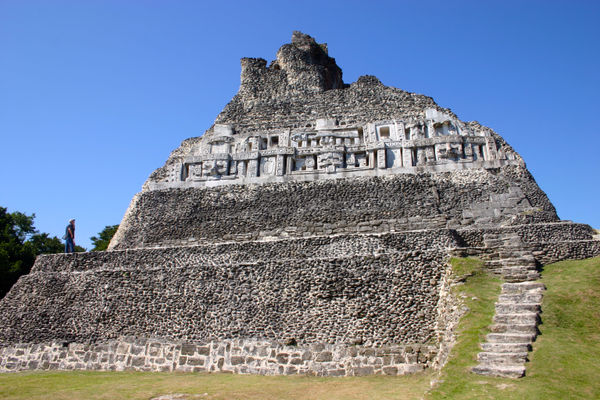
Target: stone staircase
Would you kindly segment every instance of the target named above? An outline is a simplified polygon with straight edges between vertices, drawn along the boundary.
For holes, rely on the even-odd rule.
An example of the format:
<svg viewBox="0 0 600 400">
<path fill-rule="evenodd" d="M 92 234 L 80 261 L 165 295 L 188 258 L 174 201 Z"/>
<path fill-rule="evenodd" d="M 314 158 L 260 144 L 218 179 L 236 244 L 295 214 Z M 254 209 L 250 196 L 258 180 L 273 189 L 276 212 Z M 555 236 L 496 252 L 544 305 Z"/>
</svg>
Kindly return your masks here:
<svg viewBox="0 0 600 400">
<path fill-rule="evenodd" d="M 496 250 L 486 256 L 486 267 L 494 273 L 501 276 L 508 282 L 518 282 L 536 280 L 541 277 L 537 268 L 537 262 L 531 251 L 526 249 L 517 233 L 489 233 L 484 235 L 484 243 L 487 248 L 491 248 Z"/>
<path fill-rule="evenodd" d="M 525 375 L 525 364 L 527 356 L 538 333 L 537 325 L 541 321 L 540 317 L 543 292 L 545 288 L 542 282 L 535 282 L 539 277 L 536 260 L 531 253 L 524 249 L 520 240 L 516 235 L 509 235 L 502 237 L 498 235 L 485 236 L 484 241 L 487 246 L 497 248 L 495 253 L 490 254 L 486 264 L 493 272 L 502 276 L 507 282 L 502 284 L 501 293 L 495 305 L 495 314 L 491 331 L 486 337 L 486 341 L 480 345 L 482 350 L 477 357 L 479 364 L 471 369 L 476 374 L 503 377 L 518 378 Z"/>
</svg>

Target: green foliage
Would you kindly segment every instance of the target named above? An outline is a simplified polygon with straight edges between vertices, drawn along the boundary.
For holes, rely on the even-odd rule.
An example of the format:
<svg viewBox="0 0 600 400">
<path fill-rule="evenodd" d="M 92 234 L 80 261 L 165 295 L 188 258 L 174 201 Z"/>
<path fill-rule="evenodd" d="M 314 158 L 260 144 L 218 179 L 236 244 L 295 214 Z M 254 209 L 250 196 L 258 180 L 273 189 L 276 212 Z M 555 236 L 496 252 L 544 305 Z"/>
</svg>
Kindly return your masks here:
<svg viewBox="0 0 600 400">
<path fill-rule="evenodd" d="M 36 250 L 33 244 L 26 242 L 27 237 L 33 234 L 35 231 L 33 224 L 34 215 L 28 216 L 19 212 L 8 213 L 6 208 L 0 207 L 0 298 L 2 298 L 21 275 L 28 273 L 35 259 L 36 254 Z"/>
<path fill-rule="evenodd" d="M 105 227 L 98 235 L 98 237 L 94 236 L 91 237 L 91 241 L 94 246 L 91 251 L 102 251 L 106 250 L 112 238 L 118 229 L 119 225 L 111 225 Z"/>
<path fill-rule="evenodd" d="M 56 237 L 50 237 L 47 233 L 33 234 L 29 240 L 36 250 L 36 254 L 50 254 L 64 252 L 65 245 L 61 240 Z"/>
<path fill-rule="evenodd" d="M 48 254 L 64 252 L 64 243 L 56 237 L 51 237 L 46 233 L 39 233 L 35 228 L 33 222 L 36 214 L 29 215 L 19 212 L 8 213 L 6 208 L 0 206 L 0 299 L 4 296 L 21 275 L 28 274 L 38 254 Z M 83 247 L 75 246 L 75 251 L 86 251 Z"/>
</svg>

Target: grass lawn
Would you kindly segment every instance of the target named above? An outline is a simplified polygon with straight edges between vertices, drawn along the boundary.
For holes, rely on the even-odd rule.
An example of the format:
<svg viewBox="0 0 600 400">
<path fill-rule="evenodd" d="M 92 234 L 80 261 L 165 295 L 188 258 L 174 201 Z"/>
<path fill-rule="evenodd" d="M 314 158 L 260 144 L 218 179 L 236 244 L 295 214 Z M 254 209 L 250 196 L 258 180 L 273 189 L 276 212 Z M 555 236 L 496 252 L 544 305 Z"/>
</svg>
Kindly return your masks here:
<svg viewBox="0 0 600 400">
<path fill-rule="evenodd" d="M 366 377 L 326 378 L 299 376 L 266 376 L 219 374 L 150 373 L 138 372 L 60 372 L 50 373 L 44 372 L 9 374 L 0 375 L 0 399 L 51 399 L 55 400 L 94 399 L 146 399 L 171 393 L 188 393 L 198 395 L 190 399 L 361 399 L 420 399 L 429 385 L 431 374 L 420 374 L 402 377 L 370 376 Z"/>
<path fill-rule="evenodd" d="M 530 354 L 531 362 L 527 363 L 527 377 L 518 380 L 485 377 L 469 373 L 468 368 L 474 365 L 478 347 L 490 325 L 501 282 L 482 271 L 480 262 L 473 259 L 452 259 L 456 275 L 464 277 L 464 282 L 455 287 L 457 295 L 461 296 L 469 310 L 461 322 L 459 329 L 459 337 L 448 363 L 441 373 L 428 372 L 402 377 L 375 376 L 350 378 L 326 378 L 295 376 L 277 376 L 273 377 L 242 375 L 121 372 L 37 372 L 0 374 L 0 399 L 146 399 L 171 393 L 189 393 L 191 399 L 453 399 L 600 399 L 600 258 L 586 260 L 562 262 L 546 266 L 543 272 L 543 280 L 548 288 L 544 296 L 542 333 L 534 344 L 534 352 Z M 433 389 L 429 386 L 432 380 L 438 381 Z"/>
<path fill-rule="evenodd" d="M 466 300 L 471 311 L 461 322 L 463 329 L 461 336 L 453 351 L 453 358 L 442 371 L 442 381 L 428 397 L 434 399 L 600 399 L 600 257 L 578 261 L 565 261 L 543 267 L 542 278 L 547 288 L 543 299 L 541 332 L 533 346 L 534 350 L 529 356 L 531 361 L 526 364 L 526 377 L 519 379 L 491 378 L 467 373 L 467 368 L 474 365 L 477 351 L 477 341 L 484 336 L 484 331 L 477 331 L 485 320 L 490 320 L 493 312 L 493 305 L 486 305 L 492 291 L 490 279 L 476 273 L 461 289 L 481 300 Z M 454 260 L 459 263 L 465 260 Z"/>
</svg>

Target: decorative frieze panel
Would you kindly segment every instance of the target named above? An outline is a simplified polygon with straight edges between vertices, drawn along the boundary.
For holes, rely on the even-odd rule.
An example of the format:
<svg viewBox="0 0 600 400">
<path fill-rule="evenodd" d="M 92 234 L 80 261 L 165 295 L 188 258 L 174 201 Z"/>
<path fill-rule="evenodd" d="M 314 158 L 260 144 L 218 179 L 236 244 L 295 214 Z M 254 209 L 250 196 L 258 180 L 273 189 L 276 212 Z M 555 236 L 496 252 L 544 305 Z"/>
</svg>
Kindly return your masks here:
<svg viewBox="0 0 600 400">
<path fill-rule="evenodd" d="M 339 173 L 376 173 L 385 170 L 389 173 L 409 173 L 429 168 L 447 170 L 455 168 L 482 167 L 485 161 L 492 167 L 502 164 L 520 163 L 519 157 L 511 150 L 507 151 L 499 146 L 488 131 L 474 131 L 461 122 L 453 119 L 436 110 L 427 110 L 425 120 L 403 121 L 381 121 L 359 125 L 339 124 L 334 119 L 319 119 L 314 123 L 307 123 L 304 129 L 259 132 L 237 138 L 232 126 L 216 125 L 212 136 L 208 135 L 206 140 L 200 142 L 180 164 L 172 165 L 161 181 L 169 186 L 186 183 L 219 180 L 244 183 L 246 178 L 260 178 L 271 179 L 278 177 L 313 174 L 314 178 Z"/>
</svg>

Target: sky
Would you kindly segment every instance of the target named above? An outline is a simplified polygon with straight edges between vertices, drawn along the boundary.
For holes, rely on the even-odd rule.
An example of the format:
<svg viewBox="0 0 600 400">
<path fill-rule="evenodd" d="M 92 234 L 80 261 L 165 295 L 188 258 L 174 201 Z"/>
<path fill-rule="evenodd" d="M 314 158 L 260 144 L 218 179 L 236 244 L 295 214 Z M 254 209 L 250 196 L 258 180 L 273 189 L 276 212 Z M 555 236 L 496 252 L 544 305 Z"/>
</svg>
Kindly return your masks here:
<svg viewBox="0 0 600 400">
<path fill-rule="evenodd" d="M 154 169 L 159 168 L 184 139 L 202 135 L 239 88 L 240 57 L 262 57 L 271 62 L 280 46 L 290 42 L 292 31 L 299 30 L 326 44 L 343 72 L 344 81 L 349 84 L 362 75 L 375 75 L 386 85 L 430 96 L 441 106 L 449 108 L 463 121 L 475 120 L 495 130 L 522 155 L 539 186 L 546 192 L 561 218 L 600 227 L 599 131 L 600 89 L 600 1 L 402 1 L 220 1 L 0 0 L 0 207 L 36 215 L 35 225 L 40 231 L 61 237 L 70 218 L 77 219 L 77 244 L 91 249 L 90 237 L 121 220 L 131 200 Z"/>
</svg>

